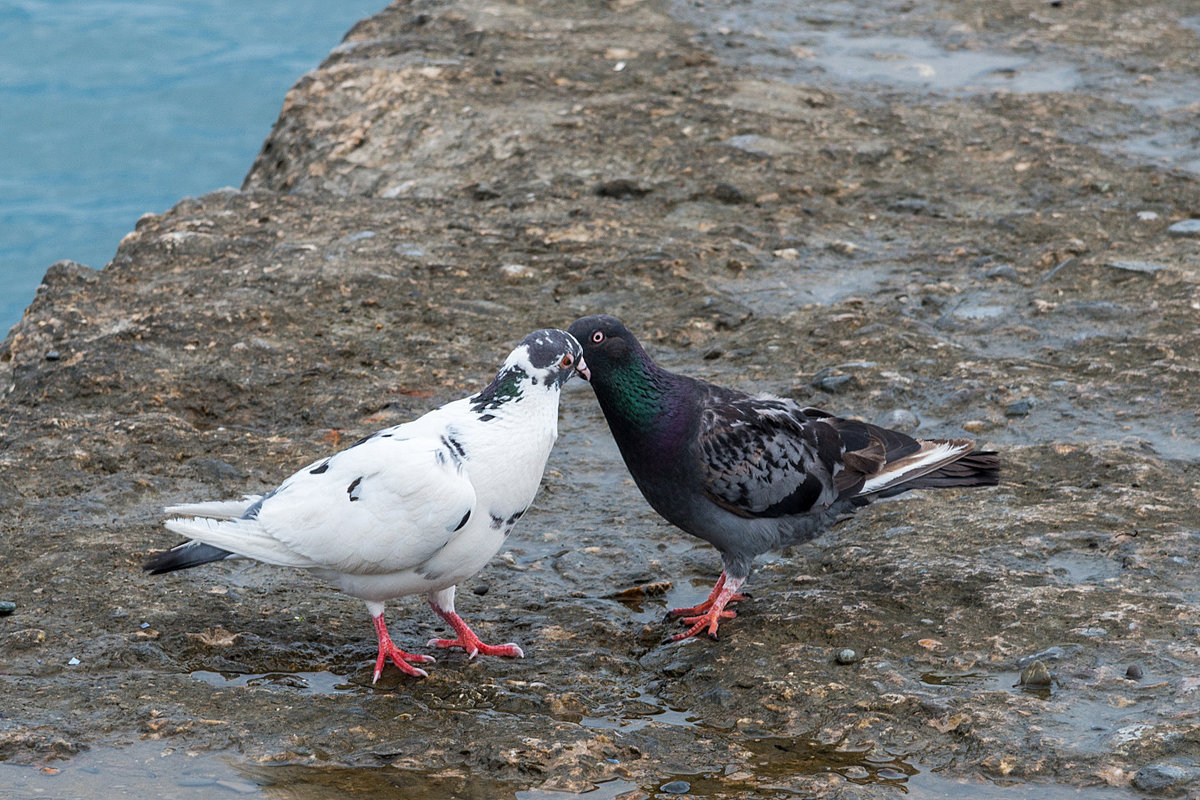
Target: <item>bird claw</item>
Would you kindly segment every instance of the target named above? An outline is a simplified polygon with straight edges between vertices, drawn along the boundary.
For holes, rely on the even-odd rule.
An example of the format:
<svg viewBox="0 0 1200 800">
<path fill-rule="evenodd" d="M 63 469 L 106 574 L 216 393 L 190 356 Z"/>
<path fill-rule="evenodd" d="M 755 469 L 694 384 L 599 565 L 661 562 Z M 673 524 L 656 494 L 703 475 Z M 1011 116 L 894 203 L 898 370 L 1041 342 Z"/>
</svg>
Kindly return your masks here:
<svg viewBox="0 0 1200 800">
<path fill-rule="evenodd" d="M 411 676 L 421 678 L 428 677 L 428 673 L 424 670 L 414 666 L 408 662 L 427 663 L 433 663 L 436 659 L 427 655 L 406 653 L 394 647 L 388 648 L 381 648 L 373 675 L 372 684 L 377 684 L 387 660 L 390 659 L 395 666 L 403 672 Z"/>
<path fill-rule="evenodd" d="M 468 659 L 473 659 L 478 655 L 524 658 L 524 654 L 521 648 L 515 643 L 508 643 L 501 645 L 488 645 L 477 639 L 464 641 L 461 637 L 457 639 L 432 639 L 428 642 L 428 646 L 445 649 L 454 648 L 462 648 L 467 655 Z"/>
</svg>

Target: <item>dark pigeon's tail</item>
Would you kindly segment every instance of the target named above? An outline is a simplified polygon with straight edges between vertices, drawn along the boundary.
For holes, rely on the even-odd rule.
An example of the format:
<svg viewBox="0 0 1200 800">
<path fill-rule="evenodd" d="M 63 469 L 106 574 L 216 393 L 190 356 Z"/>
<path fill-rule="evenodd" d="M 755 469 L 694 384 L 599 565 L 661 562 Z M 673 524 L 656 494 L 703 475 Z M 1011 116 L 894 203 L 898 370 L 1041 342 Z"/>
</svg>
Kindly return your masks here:
<svg viewBox="0 0 1200 800">
<path fill-rule="evenodd" d="M 153 575 L 161 574 L 225 559 L 236 555 L 230 551 L 196 541 L 191 541 L 154 555 L 143 564 L 143 569 Z"/>
<path fill-rule="evenodd" d="M 819 409 L 804 408 L 803 415 L 836 429 L 844 446 L 843 469 L 838 475 L 836 484 L 841 496 L 860 506 L 875 499 L 891 497 L 913 489 L 985 486 L 998 484 L 1001 462 L 997 451 L 976 451 L 974 442 L 966 439 L 916 439 L 901 432 L 857 420 L 834 417 Z"/>
<path fill-rule="evenodd" d="M 998 451 L 971 451 L 931 472 L 892 485 L 876 493 L 875 497 L 882 498 L 891 497 L 911 489 L 989 486 L 998 485 L 1001 462 Z M 935 442 L 939 440 L 925 440 Z"/>
</svg>

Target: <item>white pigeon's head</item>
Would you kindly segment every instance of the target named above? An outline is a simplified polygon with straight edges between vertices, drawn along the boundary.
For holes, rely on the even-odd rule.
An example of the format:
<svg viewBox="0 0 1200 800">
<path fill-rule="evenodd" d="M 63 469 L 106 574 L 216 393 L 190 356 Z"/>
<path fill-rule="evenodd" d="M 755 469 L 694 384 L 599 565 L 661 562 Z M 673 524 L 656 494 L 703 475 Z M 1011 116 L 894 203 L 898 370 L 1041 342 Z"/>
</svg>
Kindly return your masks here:
<svg viewBox="0 0 1200 800">
<path fill-rule="evenodd" d="M 585 369 L 581 346 L 573 336 L 565 331 L 556 329 L 542 329 L 529 333 L 510 354 L 492 382 L 483 391 L 471 398 L 471 409 L 482 413 L 506 403 L 516 401 L 532 393 L 550 391 L 556 393 L 580 368 Z"/>
</svg>

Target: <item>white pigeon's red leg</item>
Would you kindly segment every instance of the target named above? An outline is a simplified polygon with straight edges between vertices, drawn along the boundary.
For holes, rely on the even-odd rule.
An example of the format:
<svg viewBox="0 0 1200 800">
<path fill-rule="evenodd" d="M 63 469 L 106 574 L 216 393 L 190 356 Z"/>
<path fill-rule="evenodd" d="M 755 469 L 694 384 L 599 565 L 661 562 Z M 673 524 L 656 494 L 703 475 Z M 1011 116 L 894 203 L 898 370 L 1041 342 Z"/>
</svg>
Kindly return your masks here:
<svg viewBox="0 0 1200 800">
<path fill-rule="evenodd" d="M 427 672 L 408 663 L 410 661 L 421 663 L 430 663 L 436 661 L 431 656 L 407 653 L 397 648 L 391 639 L 383 618 L 383 605 L 379 603 L 367 603 L 368 609 L 371 615 L 378 638 L 378 654 L 372 682 L 377 682 L 385 665 L 386 660 L 390 658 L 394 665 L 406 674 L 416 677 L 427 677 Z"/>
<path fill-rule="evenodd" d="M 696 608 L 708 607 L 701 614 L 693 616 L 684 616 L 681 621 L 692 626 L 686 631 L 671 637 L 671 641 L 678 641 L 695 636 L 703 630 L 707 629 L 707 634 L 715 640 L 720 619 L 730 619 L 736 617 L 736 611 L 725 610 L 725 606 L 736 599 L 741 599 L 745 596 L 736 593 L 746 578 L 731 578 L 723 573 L 708 600 Z"/>
<path fill-rule="evenodd" d="M 514 642 L 501 645 L 486 645 L 478 637 L 454 610 L 454 587 L 430 593 L 429 602 L 433 610 L 452 627 L 457 635 L 457 639 L 431 639 L 427 645 L 442 648 L 462 648 L 471 659 L 479 654 L 495 656 L 524 657 L 522 649 Z"/>
<path fill-rule="evenodd" d="M 684 617 L 693 617 L 708 612 L 725 586 L 727 579 L 727 574 L 723 571 L 717 581 L 706 600 L 700 604 L 692 607 L 672 609 L 667 612 L 669 616 Z M 735 593 L 726 598 L 725 603 L 735 602 L 747 599 L 745 594 Z M 740 579 L 737 583 L 739 587 L 745 579 Z M 728 612 L 730 616 L 734 616 L 733 612 Z"/>
</svg>

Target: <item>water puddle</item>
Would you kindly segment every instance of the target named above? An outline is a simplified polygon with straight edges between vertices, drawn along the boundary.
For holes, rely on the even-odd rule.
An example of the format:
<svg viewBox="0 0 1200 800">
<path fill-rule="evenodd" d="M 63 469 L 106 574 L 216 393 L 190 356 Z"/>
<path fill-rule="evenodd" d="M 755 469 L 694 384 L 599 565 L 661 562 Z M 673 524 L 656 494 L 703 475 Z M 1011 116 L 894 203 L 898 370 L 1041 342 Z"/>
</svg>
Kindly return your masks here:
<svg viewBox="0 0 1200 800">
<path fill-rule="evenodd" d="M 0 782 L 5 800 L 83 800 L 142 800 L 153 797 L 168 797 L 174 800 L 219 800 L 223 798 L 260 797 L 275 800 L 309 800 L 339 797 L 368 797 L 378 800 L 555 800 L 578 797 L 587 800 L 610 800 L 637 787 L 628 781 L 614 780 L 599 784 L 591 791 L 576 793 L 531 789 L 482 775 L 462 773 L 435 775 L 387 767 L 316 767 L 300 765 L 271 766 L 239 762 L 234 755 L 177 751 L 161 742 L 143 741 L 122 748 L 94 748 L 67 760 L 39 767 L 0 763 Z"/>
<path fill-rule="evenodd" d="M 587 728 L 617 730 L 627 733 L 639 730 L 652 724 L 685 727 L 695 727 L 700 721 L 700 717 L 691 713 L 687 710 L 671 706 L 661 699 L 643 691 L 634 695 L 611 714 L 602 712 L 583 717 L 581 723 Z"/>
<path fill-rule="evenodd" d="M 759 776 L 766 777 L 835 773 L 854 783 L 890 784 L 903 782 L 920 771 L 916 766 L 903 758 L 869 749 L 846 748 L 841 745 L 827 745 L 802 737 L 796 738 L 766 737 L 747 741 L 745 746 L 754 754 L 752 761 Z"/>
<path fill-rule="evenodd" d="M 1010 54 L 965 49 L 949 50 L 920 38 L 886 35 L 856 35 L 849 32 L 829 30 L 809 32 L 804 37 L 813 49 L 812 67 L 844 80 L 892 85 L 908 85 L 946 92 L 955 91 L 971 92 L 1005 90 L 1021 93 L 1036 93 L 1069 91 L 1081 81 L 1078 71 L 1070 65 L 1047 63 Z"/>
<path fill-rule="evenodd" d="M 796 13 L 796 6 L 786 0 L 757 0 L 731 8 L 675 3 L 675 14 L 697 27 L 701 39 L 716 37 L 736 45 L 731 53 L 722 47 L 726 57 L 744 61 L 794 82 L 806 82 L 821 77 L 900 88 L 918 88 L 944 92 L 975 92 L 1003 90 L 1020 93 L 1061 92 L 1073 90 L 1082 80 L 1076 67 L 1051 60 L 960 45 L 961 34 L 925 38 L 887 33 L 864 33 L 857 17 L 862 9 L 845 8 L 844 15 L 834 6 L 827 6 L 821 19 Z"/>
<path fill-rule="evenodd" d="M 296 690 L 311 694 L 326 695 L 342 694 L 358 690 L 347 678 L 326 671 L 286 673 L 277 672 L 269 673 L 228 673 L 199 670 L 190 672 L 190 676 L 217 688 L 240 687 L 259 687 L 283 690 Z"/>
<path fill-rule="evenodd" d="M 1200 173 L 1200 139 L 1195 134 L 1194 108 L 1200 101 L 1200 90 L 1191 76 L 1158 71 L 1151 82 L 1142 79 L 1101 49 L 1075 48 L 1069 57 L 1056 59 L 1053 44 L 1038 50 L 1034 56 L 1005 48 L 1002 40 L 988 45 L 985 32 L 967 31 L 944 23 L 932 30 L 905 31 L 906 19 L 883 9 L 878 17 L 863 19 L 863 8 L 837 2 L 806 8 L 785 0 L 756 0 L 734 4 L 713 0 L 702 4 L 675 0 L 671 12 L 696 29 L 696 38 L 725 60 L 751 66 L 793 83 L 856 86 L 905 92 L 933 92 L 946 95 L 1081 93 L 1138 109 L 1146 115 L 1142 128 L 1127 113 L 1103 120 L 1083 120 L 1079 127 L 1062 132 L 1073 140 L 1094 142 L 1099 148 L 1121 156 Z M 1180 25 L 1195 30 L 1199 16 L 1180 19 Z"/>
<path fill-rule="evenodd" d="M 1121 572 L 1121 565 L 1113 559 L 1098 552 L 1069 551 L 1052 554 L 1043 561 L 1044 568 L 1049 569 L 1058 579 L 1071 584 L 1099 584 L 1117 578 Z"/>
<path fill-rule="evenodd" d="M 628 780 L 609 780 L 581 793 L 538 789 L 454 769 L 438 775 L 389 767 L 327 767 L 250 764 L 229 755 L 178 750 L 158 741 L 141 741 L 122 748 L 93 748 L 70 759 L 38 767 L 0 763 L 0 783 L 10 800 L 74 800 L 78 798 L 116 800 L 169 797 L 173 800 L 218 800 L 222 798 L 257 797 L 285 800 L 343 797 L 367 797 L 382 800 L 606 800 L 641 791 L 658 798 L 682 795 L 693 798 L 808 797 L 812 789 L 802 779 L 835 774 L 851 784 L 893 786 L 900 794 L 913 800 L 970 797 L 982 800 L 1013 800 L 1034 795 L 1051 800 L 1115 800 L 1129 795 L 1106 787 L 1081 788 L 1051 784 L 1003 786 L 975 779 L 954 778 L 927 771 L 913 757 L 818 742 L 806 737 L 749 737 L 736 742 L 751 753 L 747 763 L 755 773 L 715 769 L 709 772 L 660 776 L 641 785 Z M 1109 709 L 1091 709 L 1106 722 L 1119 723 Z"/>
<path fill-rule="evenodd" d="M 736 773 L 728 776 L 722 771 L 667 776 L 652 786 L 642 787 L 656 799 L 678 795 L 709 800 L 731 800 L 750 797 L 760 798 L 813 797 L 813 787 L 802 780 L 814 776 L 835 774 L 852 784 L 894 787 L 895 797 L 910 800 L 1023 800 L 1032 796 L 1044 800 L 1128 800 L 1130 795 L 1123 790 L 1104 786 L 1077 787 L 1051 783 L 1004 785 L 974 778 L 953 777 L 921 769 L 904 758 L 887 755 L 869 756 L 860 751 L 840 751 L 801 740 L 765 739 L 752 743 L 751 747 L 763 760 L 760 774 L 751 779 Z"/>
</svg>

